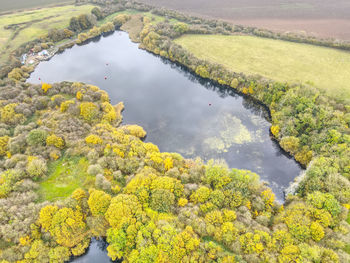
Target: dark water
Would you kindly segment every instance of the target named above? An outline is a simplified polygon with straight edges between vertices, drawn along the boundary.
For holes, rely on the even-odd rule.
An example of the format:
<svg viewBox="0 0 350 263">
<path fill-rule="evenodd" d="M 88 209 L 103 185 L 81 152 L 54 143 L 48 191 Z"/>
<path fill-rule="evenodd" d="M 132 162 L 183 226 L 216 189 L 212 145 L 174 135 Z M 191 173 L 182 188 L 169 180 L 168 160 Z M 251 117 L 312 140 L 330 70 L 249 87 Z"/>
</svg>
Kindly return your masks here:
<svg viewBox="0 0 350 263">
<path fill-rule="evenodd" d="M 137 44 L 132 43 L 125 32 L 117 32 L 112 35 L 80 47 L 76 46 L 54 57 L 49 61 L 40 63 L 31 76 L 29 82 L 38 83 L 42 82 L 80 81 L 96 85 L 108 92 L 113 104 L 124 101 L 126 108 L 123 113 L 124 123 L 142 125 L 148 133 L 146 140 L 157 144 L 161 151 L 178 152 L 187 157 L 193 157 L 200 156 L 204 161 L 212 158 L 219 159 L 224 159 L 230 167 L 250 170 L 259 174 L 262 179 L 269 182 L 278 200 L 283 201 L 283 190 L 299 173 L 301 169 L 293 160 L 287 157 L 269 137 L 269 123 L 265 118 L 267 114 L 261 107 L 239 96 L 231 89 L 221 88 L 199 79 L 179 66 L 139 49 Z M 73 262 L 100 263 L 110 262 L 105 249 L 106 242 L 93 240 L 87 254 L 74 260 Z"/>
<path fill-rule="evenodd" d="M 37 83 L 41 82 L 80 81 L 96 85 L 108 92 L 113 104 L 123 101 L 126 107 L 123 113 L 124 123 L 137 124 L 145 128 L 148 134 L 146 140 L 159 146 L 161 151 L 178 152 L 187 157 L 193 157 L 200 156 L 204 161 L 212 158 L 223 159 L 233 168 L 248 169 L 260 175 L 262 179 L 269 182 L 278 199 L 283 201 L 283 189 L 299 174 L 300 169 L 297 163 L 283 154 L 276 143 L 269 138 L 269 129 L 270 123 L 265 119 L 266 113 L 262 108 L 234 93 L 233 89 L 227 89 L 212 85 L 208 82 L 200 80 L 190 73 L 176 65 L 142 50 L 138 49 L 138 45 L 130 41 L 127 34 L 123 32 L 115 32 L 114 34 L 83 46 L 77 46 L 53 57 L 50 61 L 40 63 L 31 76 L 29 82 Z"/>
<path fill-rule="evenodd" d="M 89 248 L 84 255 L 74 259 L 69 262 L 80 263 L 112 263 L 113 261 L 108 257 L 106 247 L 107 249 L 108 243 L 107 244 L 103 239 L 97 240 L 93 238 L 94 239 L 91 239 L 90 247 Z"/>
</svg>

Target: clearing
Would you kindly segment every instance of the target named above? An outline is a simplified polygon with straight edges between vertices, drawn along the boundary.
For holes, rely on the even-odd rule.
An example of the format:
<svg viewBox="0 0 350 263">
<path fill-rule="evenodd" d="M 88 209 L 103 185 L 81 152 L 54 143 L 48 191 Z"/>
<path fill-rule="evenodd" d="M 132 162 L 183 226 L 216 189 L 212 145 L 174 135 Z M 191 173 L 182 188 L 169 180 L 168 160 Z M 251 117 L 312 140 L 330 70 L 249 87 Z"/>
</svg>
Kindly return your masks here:
<svg viewBox="0 0 350 263">
<path fill-rule="evenodd" d="M 282 82 L 310 84 L 322 89 L 332 96 L 350 99 L 350 52 L 305 44 L 248 36 L 197 35 L 185 35 L 175 41 L 201 59 L 205 59 L 225 66 L 229 69 L 236 72 L 242 72 L 248 74 L 258 74 L 265 77 Z"/>
<path fill-rule="evenodd" d="M 78 188 L 83 188 L 87 189 L 94 186 L 95 181 L 95 177 L 88 175 L 87 170 L 89 163 L 87 159 L 82 157 L 74 157 L 70 158 L 63 158 L 53 162 L 49 164 L 48 169 L 48 177 L 41 182 L 40 183 L 40 187 L 38 191 L 39 196 L 41 201 L 47 200 L 52 201 L 63 199 L 71 195 L 74 190 Z"/>
</svg>

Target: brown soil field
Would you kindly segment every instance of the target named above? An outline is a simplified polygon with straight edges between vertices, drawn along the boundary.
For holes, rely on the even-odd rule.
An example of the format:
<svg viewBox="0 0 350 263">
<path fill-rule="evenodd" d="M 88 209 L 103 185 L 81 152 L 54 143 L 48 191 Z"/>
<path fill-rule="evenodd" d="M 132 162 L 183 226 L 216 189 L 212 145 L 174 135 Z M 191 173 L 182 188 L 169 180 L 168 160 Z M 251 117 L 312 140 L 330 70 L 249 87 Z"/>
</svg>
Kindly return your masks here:
<svg viewBox="0 0 350 263">
<path fill-rule="evenodd" d="M 58 5 L 65 4 L 74 3 L 74 0 L 0 0 L 0 14 L 1 14 L 12 11 L 18 10 L 31 9 L 31 8 L 46 7 L 52 5 Z"/>
<path fill-rule="evenodd" d="M 230 0 L 171 0 L 138 0 L 151 5 L 160 7 L 164 7 L 188 13 L 194 15 L 210 18 L 221 19 L 238 24 L 260 27 L 283 32 L 287 31 L 298 32 L 302 32 L 319 37 L 327 38 L 328 37 L 350 40 L 350 0 L 344 0 L 331 1 L 327 0 Z"/>
</svg>

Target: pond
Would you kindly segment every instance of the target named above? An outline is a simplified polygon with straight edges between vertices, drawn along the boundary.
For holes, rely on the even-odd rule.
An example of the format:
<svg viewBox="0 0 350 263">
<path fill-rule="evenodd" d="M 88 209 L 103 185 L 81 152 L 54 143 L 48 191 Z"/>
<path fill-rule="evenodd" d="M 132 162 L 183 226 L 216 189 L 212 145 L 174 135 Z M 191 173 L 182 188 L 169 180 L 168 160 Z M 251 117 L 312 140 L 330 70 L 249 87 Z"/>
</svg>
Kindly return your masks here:
<svg viewBox="0 0 350 263">
<path fill-rule="evenodd" d="M 250 170 L 260 175 L 261 179 L 269 182 L 278 200 L 283 200 L 283 190 L 301 171 L 300 167 L 294 160 L 283 153 L 276 142 L 272 141 L 269 135 L 270 124 L 266 119 L 267 113 L 262 107 L 236 94 L 233 89 L 223 88 L 197 78 L 192 74 L 177 65 L 138 48 L 138 44 L 132 43 L 126 32 L 116 31 L 115 33 L 85 45 L 71 48 L 47 61 L 41 62 L 30 76 L 29 82 L 36 83 L 44 82 L 79 81 L 95 85 L 108 92 L 112 104 L 124 101 L 123 124 L 140 124 L 147 132 L 146 141 L 159 145 L 160 151 L 177 152 L 186 157 L 193 158 L 199 155 L 203 160 L 216 159 L 224 159 L 230 167 Z"/>
<path fill-rule="evenodd" d="M 32 83 L 70 81 L 79 81 L 95 85 L 108 92 L 113 105 L 124 101 L 123 124 L 140 124 L 147 132 L 146 141 L 158 145 L 161 151 L 178 152 L 185 157 L 194 158 L 198 156 L 206 161 L 213 158 L 225 160 L 229 167 L 250 170 L 260 175 L 261 179 L 267 181 L 281 203 L 284 198 L 283 191 L 295 177 L 299 175 L 301 169 L 298 164 L 281 150 L 277 143 L 270 138 L 269 131 L 270 124 L 266 119 L 268 115 L 263 107 L 237 94 L 234 90 L 214 85 L 208 81 L 198 78 L 180 66 L 138 48 L 138 44 L 132 43 L 125 32 L 116 31 L 115 33 L 85 45 L 74 47 L 54 56 L 51 60 L 40 63 L 32 74 L 28 81 Z M 108 262 L 103 259 L 96 261 L 89 258 L 88 262 Z M 95 249 L 91 247 L 89 253 Z"/>
<path fill-rule="evenodd" d="M 108 257 L 106 247 L 107 249 L 108 243 L 102 239 L 97 240 L 93 238 L 88 249 L 84 255 L 73 259 L 69 262 L 80 263 L 109 263 L 116 262 L 118 261 L 113 261 Z"/>
</svg>

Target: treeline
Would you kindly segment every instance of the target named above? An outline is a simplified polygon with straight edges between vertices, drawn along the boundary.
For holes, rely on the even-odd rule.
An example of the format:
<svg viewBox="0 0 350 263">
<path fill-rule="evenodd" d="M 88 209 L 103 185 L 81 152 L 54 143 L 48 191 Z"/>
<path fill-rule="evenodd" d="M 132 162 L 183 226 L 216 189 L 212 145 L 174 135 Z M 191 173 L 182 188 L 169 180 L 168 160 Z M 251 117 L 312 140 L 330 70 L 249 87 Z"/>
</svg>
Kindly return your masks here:
<svg viewBox="0 0 350 263">
<path fill-rule="evenodd" d="M 249 171 L 228 169 L 224 163 L 211 161 L 205 164 L 200 160 L 188 160 L 175 153 L 161 153 L 156 145 L 141 140 L 147 134 L 141 127 L 134 125 L 120 126 L 123 104 L 112 106 L 106 93 L 94 86 L 69 82 L 35 85 L 7 80 L 1 80 L 0 88 L 0 242 L 2 262 L 63 262 L 74 256 L 84 253 L 92 237 L 106 237 L 109 244 L 107 249 L 109 257 L 129 262 L 337 262 L 347 262 L 350 258 L 343 250 L 348 240 L 349 225 L 345 221 L 348 211 L 332 194 L 316 191 L 303 198 L 296 196 L 288 198 L 284 206 L 276 204 L 271 189 L 259 181 L 259 176 Z M 95 179 L 90 189 L 77 189 L 65 199 L 55 202 L 41 202 L 37 192 L 41 183 L 50 175 L 49 165 L 60 159 L 77 159 L 89 163 L 86 172 Z"/>
</svg>

